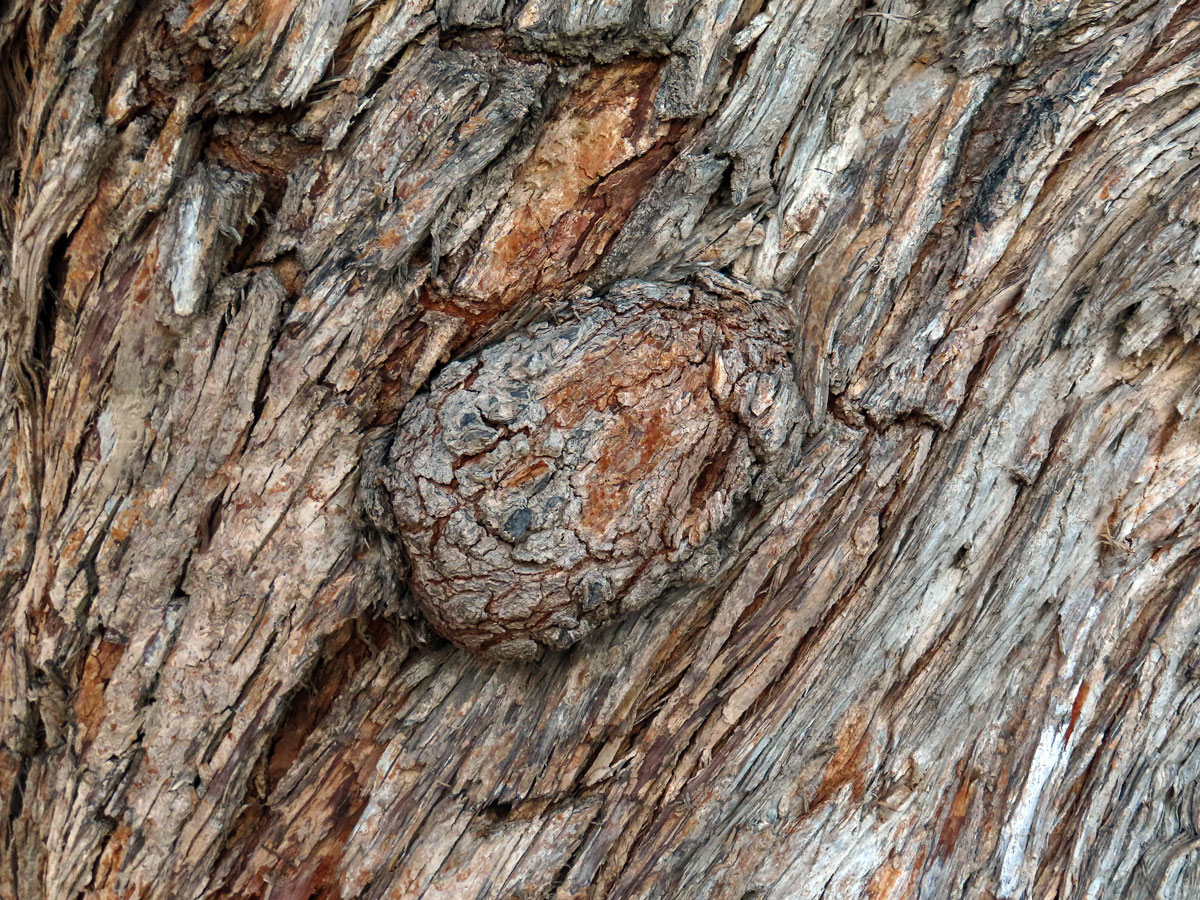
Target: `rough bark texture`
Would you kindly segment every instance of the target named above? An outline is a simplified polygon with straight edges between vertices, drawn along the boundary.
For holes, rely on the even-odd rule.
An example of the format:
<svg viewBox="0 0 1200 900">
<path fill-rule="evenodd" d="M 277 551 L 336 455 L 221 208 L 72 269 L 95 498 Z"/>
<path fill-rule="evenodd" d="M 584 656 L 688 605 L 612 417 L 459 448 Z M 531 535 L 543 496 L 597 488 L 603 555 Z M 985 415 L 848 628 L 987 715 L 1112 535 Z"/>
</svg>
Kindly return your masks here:
<svg viewBox="0 0 1200 900">
<path fill-rule="evenodd" d="M 412 400 L 384 458 L 365 464 L 359 476 L 365 507 L 381 533 L 398 538 L 412 567 L 408 583 L 424 615 L 444 637 L 491 659 L 536 660 L 545 648 L 565 650 L 605 622 L 663 596 L 670 587 L 702 584 L 719 576 L 735 527 L 748 519 L 747 500 L 763 505 L 786 491 L 803 434 L 789 342 L 794 326 L 785 303 L 706 272 L 697 288 L 666 289 L 644 282 L 622 282 L 601 301 L 575 311 L 571 324 L 537 326 L 445 368 L 427 393 Z"/>
<path fill-rule="evenodd" d="M 16 0 L 0 8 L 0 835 L 1 898 L 794 898 L 1193 898 L 1200 893 L 1200 4 L 1175 0 L 773 0 L 529 0 Z M 440 638 L 413 607 L 447 608 L 421 589 L 419 523 L 390 531 L 366 476 L 414 479 L 396 439 L 464 441 L 411 426 L 461 371 L 599 316 L 634 343 L 653 331 L 618 311 L 624 280 L 648 295 L 699 289 L 725 318 L 748 297 L 790 309 L 793 383 L 795 446 L 742 464 L 681 436 L 704 422 L 646 401 L 677 438 L 654 448 L 632 433 L 622 457 L 611 417 L 617 517 L 676 454 L 711 511 L 709 558 L 653 583 L 634 611 L 533 662 L 488 662 Z M 697 356 L 678 371 L 681 403 L 717 397 L 714 363 Z M 754 443 L 755 415 L 711 400 L 703 413 L 729 441 Z M 726 508 L 717 493 L 727 474 L 744 494 Z M 665 531 L 646 559 L 684 546 Z M 582 635 L 540 633 L 551 647 Z"/>
</svg>

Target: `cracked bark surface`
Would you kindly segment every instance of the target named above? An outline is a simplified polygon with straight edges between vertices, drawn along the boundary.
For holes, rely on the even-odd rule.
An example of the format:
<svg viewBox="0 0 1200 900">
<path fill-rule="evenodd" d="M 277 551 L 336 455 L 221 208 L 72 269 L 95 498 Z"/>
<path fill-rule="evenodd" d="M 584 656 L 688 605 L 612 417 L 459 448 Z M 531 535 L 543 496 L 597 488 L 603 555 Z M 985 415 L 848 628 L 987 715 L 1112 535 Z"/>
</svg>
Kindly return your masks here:
<svg viewBox="0 0 1200 900">
<path fill-rule="evenodd" d="M 434 0 L 16 0 L 0 10 L 0 898 L 679 898 L 1190 898 L 1200 894 L 1200 477 L 1200 5 L 1179 0 L 977 2 Z M 647 443 L 586 388 L 621 376 L 580 363 L 531 381 L 541 391 L 556 377 L 618 453 L 578 456 L 577 472 L 611 457 L 616 517 L 636 518 L 641 490 L 678 462 L 708 524 L 629 549 L 665 572 L 589 619 L 569 592 L 554 634 L 520 611 L 500 628 L 552 649 L 535 661 L 496 662 L 462 650 L 473 630 L 406 565 L 430 534 L 408 500 L 425 467 L 402 450 L 468 439 L 425 426 L 463 397 L 451 385 L 468 369 L 504 388 L 507 354 L 592 323 L 653 372 L 645 337 L 663 322 L 681 353 L 703 328 L 774 307 L 795 326 L 749 325 L 725 346 L 791 348 L 754 372 L 793 394 L 761 414 L 717 401 L 710 357 L 670 367 L 701 405 L 664 422 L 673 438 L 641 462 Z M 619 299 L 677 293 L 714 308 L 700 316 L 655 302 L 625 317 Z M 521 496 L 517 486 L 467 499 L 486 531 L 509 526 L 487 503 Z M 630 408 L 643 431 L 665 401 L 647 381 Z M 721 455 L 692 440 L 707 424 L 755 458 Z M 692 510 L 651 489 L 645 501 L 676 527 Z M 529 446 L 554 440 L 551 409 Z"/>
<path fill-rule="evenodd" d="M 600 301 L 577 305 L 572 323 L 539 325 L 445 368 L 425 394 L 411 401 L 382 464 L 363 468 L 367 507 L 380 531 L 398 537 L 411 564 L 410 586 L 420 608 L 439 633 L 487 658 L 536 660 L 545 648 L 565 650 L 604 622 L 638 609 L 673 587 L 699 584 L 718 577 L 732 529 L 750 501 L 761 504 L 789 473 L 803 428 L 790 352 L 794 322 L 785 301 L 708 272 L 694 289 L 624 281 Z"/>
</svg>

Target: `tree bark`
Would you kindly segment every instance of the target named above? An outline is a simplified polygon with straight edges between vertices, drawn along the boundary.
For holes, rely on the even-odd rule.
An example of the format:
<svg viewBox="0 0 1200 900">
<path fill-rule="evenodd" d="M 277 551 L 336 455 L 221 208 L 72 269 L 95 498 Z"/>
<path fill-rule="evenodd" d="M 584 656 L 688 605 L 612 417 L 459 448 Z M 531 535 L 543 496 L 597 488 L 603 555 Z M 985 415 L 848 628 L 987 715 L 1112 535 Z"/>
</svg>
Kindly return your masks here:
<svg viewBox="0 0 1200 900">
<path fill-rule="evenodd" d="M 1200 884 L 1200 3 L 1175 0 L 817 0 L 646 2 L 453 0 L 17 0 L 0 8 L 0 624 L 0 898 L 871 898 L 1194 898 Z M 508 441 L 576 491 L 557 520 L 592 556 L 528 549 L 551 507 L 486 505 L 527 489 L 511 468 L 466 478 L 496 446 L 440 412 L 469 402 Z M 477 511 L 454 557 L 430 485 Z M 530 384 L 544 419 L 486 412 L 506 397 L 526 412 Z M 770 307 L 788 327 L 745 325 Z M 454 447 L 452 475 L 429 460 Z M 480 570 L 472 552 L 503 551 Z"/>
</svg>

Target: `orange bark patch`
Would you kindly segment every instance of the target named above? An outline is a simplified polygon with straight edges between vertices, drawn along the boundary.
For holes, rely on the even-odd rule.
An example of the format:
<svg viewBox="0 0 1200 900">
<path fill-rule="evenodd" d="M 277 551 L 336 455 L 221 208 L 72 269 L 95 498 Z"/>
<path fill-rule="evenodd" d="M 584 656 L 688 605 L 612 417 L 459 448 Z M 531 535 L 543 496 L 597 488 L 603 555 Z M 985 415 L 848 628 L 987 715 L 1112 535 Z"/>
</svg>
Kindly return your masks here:
<svg viewBox="0 0 1200 900">
<path fill-rule="evenodd" d="M 299 167 L 309 150 L 282 127 L 273 131 L 274 119 L 269 123 L 237 121 L 227 125 L 224 133 L 215 136 L 206 146 L 206 151 L 214 158 L 235 171 L 265 176 L 282 188 L 289 173 Z"/>
<path fill-rule="evenodd" d="M 569 380 L 546 399 L 547 410 L 555 424 L 562 428 L 572 428 L 578 425 L 590 411 L 603 411 L 609 408 L 614 387 L 606 379 L 600 378 Z"/>
<path fill-rule="evenodd" d="M 141 517 L 145 498 L 137 497 L 128 507 L 117 514 L 110 529 L 110 537 L 117 542 L 121 542 L 126 540 Z"/>
<path fill-rule="evenodd" d="M 965 822 L 972 794 L 973 781 L 969 773 L 961 783 L 952 801 L 950 811 L 942 827 L 934 858 L 944 859 L 952 852 Z"/>
<path fill-rule="evenodd" d="M 659 464 L 674 436 L 674 430 L 665 424 L 662 412 L 656 409 L 647 420 L 637 411 L 620 415 L 615 426 L 606 436 L 601 456 L 596 465 L 596 477 L 588 480 L 581 524 L 587 529 L 602 533 L 619 512 L 628 506 L 629 486 L 638 484 Z"/>
<path fill-rule="evenodd" d="M 822 780 L 810 808 L 814 809 L 830 799 L 846 784 L 851 784 L 852 803 L 859 803 L 865 794 L 865 779 L 862 765 L 868 742 L 867 721 L 857 713 L 852 712 L 843 724 L 837 738 L 837 749 L 826 768 Z"/>
<path fill-rule="evenodd" d="M 891 895 L 893 889 L 903 871 L 892 857 L 872 875 L 867 887 L 867 895 L 870 900 L 887 900 Z"/>
<path fill-rule="evenodd" d="M 61 297 L 72 310 L 77 310 L 86 291 L 96 278 L 113 247 L 114 242 L 112 216 L 126 193 L 126 186 L 107 173 L 100 180 L 100 184 L 95 198 L 89 206 L 67 251 L 68 264 Z"/>
<path fill-rule="evenodd" d="M 238 44 L 245 46 L 256 40 L 275 40 L 286 18 L 293 12 L 295 5 L 291 0 L 263 0 L 258 6 L 258 16 L 251 21 L 241 20 L 231 31 L 231 35 Z"/>
<path fill-rule="evenodd" d="M 551 468 L 545 460 L 539 459 L 508 475 L 502 482 L 503 486 L 509 488 L 515 488 L 535 480 L 545 474 Z"/>
<path fill-rule="evenodd" d="M 913 865 L 909 872 L 909 876 L 906 893 L 910 896 L 916 896 L 927 855 L 925 848 L 922 848 L 918 853 Z"/>
<path fill-rule="evenodd" d="M 193 29 L 197 23 L 212 6 L 215 0 L 194 0 L 192 11 L 180 30 L 185 33 Z"/>
<path fill-rule="evenodd" d="M 595 356 L 597 364 L 587 379 L 573 379 L 563 384 L 547 398 L 546 407 L 551 419 L 563 427 L 576 427 L 590 412 L 604 412 L 620 406 L 603 435 L 593 474 L 587 479 L 581 526 L 601 534 L 619 512 L 628 507 L 631 487 L 644 483 L 666 461 L 684 456 L 691 448 L 681 442 L 681 430 L 673 423 L 686 423 L 704 417 L 696 411 L 696 397 L 707 398 L 708 366 L 685 365 L 667 393 L 652 384 L 666 372 L 678 369 L 690 343 L 686 341 L 665 345 L 648 335 L 633 348 L 607 346 Z M 664 405 L 669 394 L 672 399 L 692 395 L 687 409 L 669 411 Z"/>
<path fill-rule="evenodd" d="M 1068 726 L 1064 738 L 1064 744 L 1068 742 L 1079 718 L 1083 707 L 1090 693 L 1090 683 L 1085 679 L 1078 689 L 1077 694 L 1073 702 Z"/>
<path fill-rule="evenodd" d="M 86 659 L 74 706 L 76 718 L 83 729 L 83 746 L 91 745 L 105 716 L 104 690 L 123 654 L 125 646 L 101 639 L 93 648 Z"/>
<path fill-rule="evenodd" d="M 132 831 L 126 823 L 120 822 L 110 836 L 97 864 L 93 883 L 96 887 L 84 896 L 90 900 L 107 900 L 128 895 L 131 888 L 123 895 L 118 893 L 110 883 L 120 870 L 123 859 Z"/>
<path fill-rule="evenodd" d="M 430 299 L 432 306 L 450 306 L 473 320 L 490 320 L 531 294 L 563 290 L 594 266 L 658 171 L 670 160 L 676 131 L 654 118 L 653 101 L 660 64 L 650 60 L 628 60 L 595 69 L 577 84 L 558 118 L 551 122 L 520 171 L 475 255 L 457 280 L 452 295 Z"/>
</svg>

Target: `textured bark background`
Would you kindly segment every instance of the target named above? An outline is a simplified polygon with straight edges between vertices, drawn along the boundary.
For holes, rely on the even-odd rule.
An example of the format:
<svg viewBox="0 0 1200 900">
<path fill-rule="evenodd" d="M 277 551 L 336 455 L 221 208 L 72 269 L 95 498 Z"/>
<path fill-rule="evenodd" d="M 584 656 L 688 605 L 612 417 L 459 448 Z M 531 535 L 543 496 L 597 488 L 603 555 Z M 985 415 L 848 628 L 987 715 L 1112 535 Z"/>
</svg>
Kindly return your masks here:
<svg viewBox="0 0 1200 900">
<path fill-rule="evenodd" d="M 2 898 L 845 898 L 1192 898 L 1200 895 L 1200 181 L 1200 3 L 1171 0 L 744 0 L 11 0 L 0 7 L 0 833 Z M 366 524 L 358 482 L 413 396 L 442 368 L 540 320 L 565 321 L 630 277 L 672 288 L 702 268 L 785 299 L 798 322 L 792 350 L 803 437 L 798 462 L 762 502 L 743 508 L 705 582 L 680 589 L 531 664 L 485 662 L 439 638 L 414 611 L 393 549 Z"/>
</svg>

